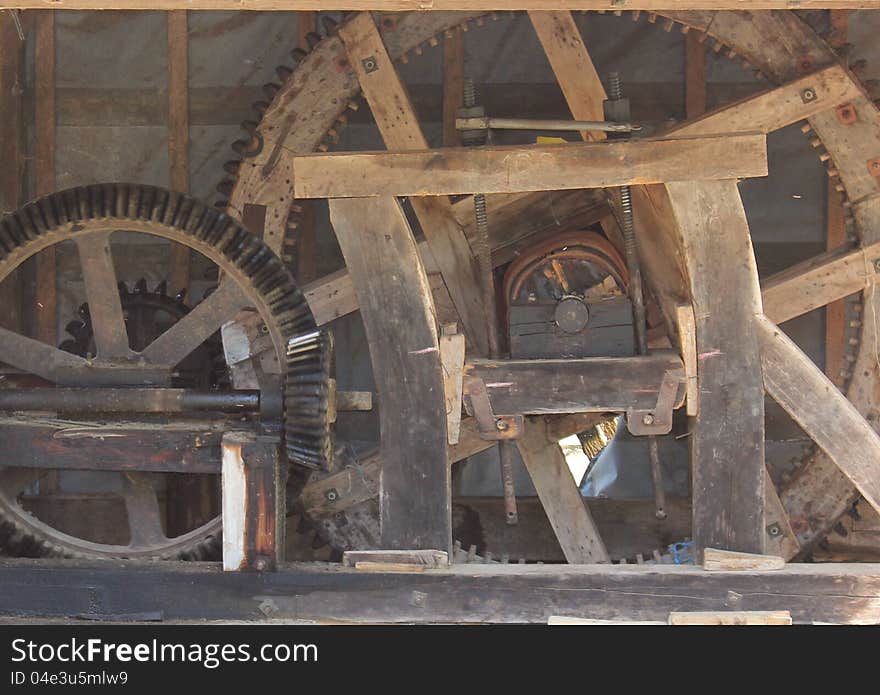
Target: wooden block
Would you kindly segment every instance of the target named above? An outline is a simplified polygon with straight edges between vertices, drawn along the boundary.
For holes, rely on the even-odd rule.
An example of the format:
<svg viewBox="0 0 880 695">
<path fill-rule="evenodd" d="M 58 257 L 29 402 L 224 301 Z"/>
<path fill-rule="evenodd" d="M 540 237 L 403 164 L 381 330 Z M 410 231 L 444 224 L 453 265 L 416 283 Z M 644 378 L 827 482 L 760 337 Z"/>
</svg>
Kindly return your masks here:
<svg viewBox="0 0 880 695">
<path fill-rule="evenodd" d="M 668 625 L 792 625 L 791 611 L 781 610 L 779 611 L 759 611 L 673 612 L 669 614 Z"/>
<path fill-rule="evenodd" d="M 356 570 L 360 571 L 382 573 L 422 573 L 425 569 L 424 565 L 404 563 L 389 563 L 365 561 L 357 561 L 354 566 Z"/>
<path fill-rule="evenodd" d="M 449 566 L 448 552 L 429 549 L 427 550 L 366 550 L 344 551 L 343 556 L 343 565 L 349 567 L 355 567 L 359 564 L 367 563 L 371 565 L 414 566 L 433 568 L 440 568 Z"/>
<path fill-rule="evenodd" d="M 294 157 L 296 173 L 294 188 L 296 198 L 341 198 L 389 195 L 394 196 L 427 196 L 593 188 L 677 181 L 698 181 L 767 176 L 766 135 L 757 132 L 716 136 L 522 146 L 493 146 L 404 151 L 310 154 Z"/>
<path fill-rule="evenodd" d="M 693 306 L 685 304 L 678 304 L 676 314 L 681 352 L 684 365 L 686 384 L 686 411 L 689 416 L 695 416 L 699 411 L 699 388 L 697 364 L 696 329 Z"/>
<path fill-rule="evenodd" d="M 443 368 L 444 388 L 446 406 L 447 428 L 447 440 L 450 445 L 459 443 L 462 403 L 463 374 L 465 354 L 465 339 L 463 334 L 455 333 L 449 334 L 445 333 L 440 336 L 440 351 Z"/>
<path fill-rule="evenodd" d="M 547 621 L 547 625 L 666 625 L 661 621 L 654 621 L 634 620 L 630 621 L 622 620 L 611 620 L 582 618 L 573 616 L 551 615 Z"/>
<path fill-rule="evenodd" d="M 777 570 L 785 567 L 785 561 L 782 557 L 716 549 L 717 548 L 705 548 L 703 552 L 703 569 L 707 571 L 744 571 L 767 570 Z"/>
</svg>

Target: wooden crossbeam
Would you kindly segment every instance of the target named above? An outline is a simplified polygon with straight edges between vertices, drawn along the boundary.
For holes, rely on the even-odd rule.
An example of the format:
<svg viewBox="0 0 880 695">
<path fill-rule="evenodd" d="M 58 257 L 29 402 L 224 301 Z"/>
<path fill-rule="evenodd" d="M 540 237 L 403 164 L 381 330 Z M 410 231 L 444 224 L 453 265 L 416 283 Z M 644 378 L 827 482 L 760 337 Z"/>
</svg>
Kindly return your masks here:
<svg viewBox="0 0 880 695">
<path fill-rule="evenodd" d="M 780 404 L 852 482 L 872 507 L 880 511 L 880 437 L 852 404 L 790 338 L 767 317 L 760 314 L 754 319 L 764 364 L 764 383 L 768 393 Z"/>
<path fill-rule="evenodd" d="M 772 276 L 762 283 L 762 294 L 765 314 L 775 323 L 779 324 L 860 291 L 877 281 L 877 265 L 880 260 L 880 241 L 852 250 L 840 248 L 807 260 Z"/>
<path fill-rule="evenodd" d="M 767 176 L 766 136 L 756 133 L 679 139 L 647 139 L 635 141 L 523 146 L 494 146 L 413 151 L 313 154 L 294 157 L 294 166 L 297 173 L 294 184 L 295 197 L 310 198 L 360 197 L 382 195 L 411 196 L 437 196 L 484 192 L 489 193 L 594 188 L 674 181 L 692 181 Z"/>
<path fill-rule="evenodd" d="M 396 150 L 424 150 L 428 145 L 405 87 L 399 77 L 371 14 L 366 11 L 343 25 L 339 34 L 386 146 Z M 413 208 L 462 324 L 463 330 L 473 351 L 483 354 L 488 352 L 488 336 L 476 265 L 464 232 L 455 219 L 448 198 L 412 200 Z M 308 174 L 296 169 L 295 183 Z M 294 191 L 297 198 L 311 198 Z"/>
<path fill-rule="evenodd" d="M 427 277 L 405 214 L 396 198 L 334 200 L 330 202 L 330 218 L 357 293 L 369 344 L 380 407 L 382 473 L 380 499 L 382 548 L 387 549 L 435 549 L 451 552 L 450 472 L 447 460 L 446 411 L 440 353 L 433 304 Z"/>
<path fill-rule="evenodd" d="M 618 11 L 622 9 L 621 0 L 300 0 L 0 0 L 0 9 L 113 10 L 225 10 L 248 11 L 325 11 L 336 10 L 390 12 L 421 11 L 454 11 L 569 10 L 597 10 Z M 879 0 L 763 0 L 675 0 L 675 10 L 730 10 L 811 9 L 877 9 Z M 670 10 L 670 0 L 626 0 L 625 10 Z"/>
</svg>

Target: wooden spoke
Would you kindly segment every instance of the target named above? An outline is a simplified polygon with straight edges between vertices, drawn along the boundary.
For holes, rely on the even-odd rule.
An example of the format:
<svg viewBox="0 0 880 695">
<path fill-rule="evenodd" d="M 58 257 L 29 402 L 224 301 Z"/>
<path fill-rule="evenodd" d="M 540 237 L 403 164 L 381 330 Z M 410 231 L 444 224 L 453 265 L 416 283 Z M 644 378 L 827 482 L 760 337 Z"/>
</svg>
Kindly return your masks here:
<svg viewBox="0 0 880 695">
<path fill-rule="evenodd" d="M 87 361 L 80 357 L 66 352 L 47 344 L 4 328 L 0 328 L 0 361 L 6 364 L 51 381 L 56 381 L 56 371 L 59 367 L 70 368 L 82 368 L 87 365 Z"/>
<path fill-rule="evenodd" d="M 146 547 L 158 544 L 167 539 L 162 527 L 160 510 L 156 491 L 152 483 L 150 474 L 131 472 L 123 473 L 123 496 L 125 504 L 130 534 L 130 546 L 134 548 Z"/>
<path fill-rule="evenodd" d="M 880 510 L 880 437 L 852 404 L 797 345 L 766 316 L 757 316 L 755 322 L 762 352 L 764 380 L 767 391 L 792 417 L 852 482 L 874 509 Z"/>
<path fill-rule="evenodd" d="M 182 361 L 225 323 L 233 318 L 238 311 L 247 305 L 248 300 L 239 286 L 228 280 L 223 282 L 211 295 L 201 301 L 194 309 L 155 340 L 141 353 L 144 359 L 153 364 L 173 366 Z"/>
<path fill-rule="evenodd" d="M 112 232 L 103 232 L 76 236 L 76 243 L 78 249 L 98 358 L 102 360 L 125 359 L 130 358 L 133 354 L 130 348 L 112 255 L 110 240 Z"/>
<path fill-rule="evenodd" d="M 342 26 L 340 34 L 363 91 L 386 146 L 391 149 L 413 150 L 427 148 L 428 144 L 406 90 L 398 75 L 370 13 L 363 13 Z M 488 336 L 479 280 L 470 246 L 462 229 L 456 221 L 449 201 L 445 197 L 431 200 L 415 199 L 411 202 L 433 256 L 463 325 L 464 332 L 473 349 L 483 354 L 488 351 Z M 298 172 L 295 181 L 301 177 Z"/>
<path fill-rule="evenodd" d="M 770 277 L 762 285 L 764 312 L 774 323 L 779 324 L 860 291 L 876 281 L 877 269 L 875 265 L 880 259 L 880 241 L 854 250 L 838 249 L 807 260 Z"/>
</svg>

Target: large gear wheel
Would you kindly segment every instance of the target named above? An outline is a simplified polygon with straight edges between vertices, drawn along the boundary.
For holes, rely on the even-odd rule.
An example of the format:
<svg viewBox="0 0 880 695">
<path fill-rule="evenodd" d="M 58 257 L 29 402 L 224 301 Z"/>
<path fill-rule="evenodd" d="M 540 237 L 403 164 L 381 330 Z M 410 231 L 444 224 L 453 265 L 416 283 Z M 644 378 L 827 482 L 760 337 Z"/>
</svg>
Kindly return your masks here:
<svg viewBox="0 0 880 695">
<path fill-rule="evenodd" d="M 43 197 L 0 220 L 0 281 L 40 250 L 70 241 L 77 246 L 90 308 L 82 313 L 88 322 L 74 327 L 89 354 L 96 343 L 96 354 L 84 359 L 9 330 L 0 328 L 0 360 L 24 373 L 22 391 L 33 386 L 35 378 L 71 386 L 123 387 L 151 383 L 171 383 L 176 367 L 243 309 L 257 311 L 277 359 L 276 368 L 259 386 L 261 409 L 266 405 L 270 420 L 284 418 L 284 440 L 292 461 L 324 466 L 332 448 L 328 418 L 330 350 L 305 301 L 279 259 L 267 247 L 232 218 L 188 196 L 153 187 L 129 184 L 104 184 L 71 189 Z M 175 538 L 165 536 L 152 473 L 124 471 L 122 490 L 129 524 L 127 544 L 106 544 L 68 535 L 28 513 L 21 503 L 22 494 L 47 470 L 19 467 L 10 461 L 0 471 L 0 542 L 15 554 L 77 557 L 203 558 L 215 548 L 222 528 L 219 516 Z M 113 265 L 111 237 L 130 233 L 146 234 L 185 245 L 217 266 L 224 276 L 220 287 L 190 311 L 184 311 L 157 337 L 143 336 L 148 345 L 131 347 Z M 5 426 L 31 423 L 40 416 L 2 412 Z"/>
<path fill-rule="evenodd" d="M 277 223 L 270 224 L 265 236 L 279 249 L 294 246 L 299 207 L 292 198 L 265 200 L 271 179 L 292 175 L 278 153 L 295 154 L 332 148 L 339 140 L 339 131 L 347 122 L 346 109 L 357 109 L 359 85 L 350 66 L 346 69 L 344 47 L 331 26 L 330 36 L 291 53 L 297 66 L 278 68 L 282 83 L 269 83 L 265 89 L 269 101 L 254 104 L 259 120 L 245 125 L 250 137 L 233 145 L 240 159 L 228 163 L 225 170 L 232 175 L 217 188 L 225 197 L 218 205 L 239 216 L 245 204 L 268 204 Z M 669 11 L 657 13 L 617 11 L 635 21 L 646 19 L 668 31 L 679 26 L 683 32 L 694 32 L 719 54 L 740 61 L 760 78 L 777 85 L 841 60 L 808 23 L 794 12 L 749 12 Z M 857 208 L 851 203 L 875 192 L 864 172 L 864 163 L 848 155 L 844 148 L 875 152 L 880 146 L 880 115 L 867 93 L 852 103 L 860 125 L 853 129 L 827 113 L 814 116 L 803 127 L 845 201 L 848 237 L 853 244 L 874 242 L 880 224 L 878 206 Z M 780 494 L 803 556 L 834 527 L 859 496 L 850 483 L 842 477 L 826 455 L 809 446 L 800 461 L 780 479 Z M 438 36 L 456 27 L 484 23 L 483 13 L 465 12 L 378 15 L 376 20 L 391 58 L 405 61 L 410 54 L 438 44 Z M 876 409 L 873 395 L 878 373 L 870 355 L 861 346 L 873 342 L 864 335 L 876 330 L 860 318 L 878 302 L 870 292 L 850 304 L 850 333 L 845 336 L 847 363 L 842 372 L 843 387 L 856 407 L 866 416 Z"/>
</svg>

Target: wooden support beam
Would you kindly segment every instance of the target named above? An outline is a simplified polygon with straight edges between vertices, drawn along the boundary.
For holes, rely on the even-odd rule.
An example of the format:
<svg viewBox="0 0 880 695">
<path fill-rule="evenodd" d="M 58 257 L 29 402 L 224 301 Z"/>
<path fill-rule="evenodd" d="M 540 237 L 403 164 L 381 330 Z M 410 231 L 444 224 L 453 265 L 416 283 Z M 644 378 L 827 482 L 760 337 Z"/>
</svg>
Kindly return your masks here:
<svg viewBox="0 0 880 695">
<path fill-rule="evenodd" d="M 36 21 L 35 50 L 35 164 L 36 193 L 39 197 L 55 191 L 55 143 L 56 125 L 55 90 L 55 14 L 51 11 L 40 12 Z M 55 246 L 44 249 L 36 256 L 37 332 L 37 338 L 52 345 L 57 344 L 57 295 Z"/>
<path fill-rule="evenodd" d="M 493 146 L 414 151 L 314 154 L 294 157 L 297 176 L 293 188 L 297 197 L 327 198 L 387 195 L 406 196 L 438 196 L 484 192 L 489 193 L 607 187 L 673 181 L 694 181 L 767 176 L 765 135 L 753 133 L 676 139 L 646 139 L 634 141 L 523 146 Z"/>
<path fill-rule="evenodd" d="M 766 279 L 762 285 L 764 312 L 773 322 L 779 324 L 858 292 L 876 282 L 877 274 L 876 263 L 880 262 L 880 241 L 852 250 L 838 248 L 795 265 Z"/>
<path fill-rule="evenodd" d="M 280 446 L 277 438 L 257 436 L 247 432 L 228 432 L 223 437 L 222 448 L 223 570 L 228 571 L 255 570 L 260 572 L 274 570 L 283 559 L 284 539 L 284 524 L 286 517 L 286 475 L 282 474 Z"/>
<path fill-rule="evenodd" d="M 529 474 L 567 561 L 573 564 L 609 562 L 608 552 L 568 466 L 559 444 L 547 435 L 546 422 L 541 418 L 528 418 L 525 422 L 523 434 L 516 442 L 520 455 Z"/>
<path fill-rule="evenodd" d="M 713 626 L 732 625 L 792 625 L 792 618 L 789 610 L 778 610 L 776 611 L 721 611 L 709 612 L 705 611 L 683 612 L 670 612 L 668 625 L 709 625 Z"/>
<path fill-rule="evenodd" d="M 464 74 L 464 34 L 460 27 L 454 27 L 446 33 L 443 44 L 443 88 L 442 109 L 443 143 L 444 147 L 453 147 L 461 145 L 460 133 L 457 129 L 455 123 L 459 109 L 463 106 Z"/>
<path fill-rule="evenodd" d="M 328 11 L 333 10 L 395 12 L 419 11 L 492 11 L 531 10 L 584 10 L 621 11 L 620 0 L 432 0 L 428 3 L 423 0 L 300 0 L 0 0 L 0 8 L 44 9 L 48 6 L 61 10 L 167 10 L 184 9 L 193 10 L 276 11 Z M 674 7 L 678 10 L 767 10 L 774 9 L 791 10 L 793 0 L 676 0 Z M 878 9 L 878 0 L 797 0 L 797 9 Z M 626 10 L 668 11 L 670 0 L 626 0 Z"/>
<path fill-rule="evenodd" d="M 552 414 L 586 412 L 625 412 L 630 409 L 651 412 L 657 405 L 661 385 L 666 378 L 676 383 L 674 397 L 670 405 L 681 406 L 685 392 L 685 374 L 681 359 L 672 352 L 657 353 L 647 356 L 634 357 L 532 360 L 475 360 L 465 364 L 465 376 L 484 381 L 494 413 L 498 415 L 523 414 Z"/>
<path fill-rule="evenodd" d="M 581 37 L 580 32 L 570 11 L 529 11 L 529 17 L 564 95 L 574 119 L 584 121 L 603 121 L 606 95 L 602 82 Z M 581 133 L 583 140 L 597 141 L 606 139 L 605 133 L 598 131 L 585 131 Z"/>
<path fill-rule="evenodd" d="M 371 353 L 380 409 L 382 472 L 380 498 L 382 547 L 386 549 L 436 549 L 451 552 L 450 475 L 447 460 L 446 410 L 436 321 L 427 277 L 406 217 L 398 202 L 392 198 L 331 200 L 330 215 L 348 270 L 355 285 Z"/>
<path fill-rule="evenodd" d="M 692 467 L 693 536 L 698 552 L 707 547 L 758 553 L 764 551 L 764 398 L 758 342 L 752 327 L 755 315 L 761 313 L 761 296 L 747 220 L 735 181 L 667 184 L 669 198 L 681 237 L 681 248 L 688 273 L 696 323 L 700 409 L 693 422 L 690 439 Z"/>
<path fill-rule="evenodd" d="M 168 111 L 168 150 L 170 166 L 170 184 L 172 189 L 185 193 L 189 191 L 189 170 L 188 165 L 189 143 L 188 57 L 188 16 L 186 11 L 178 10 L 167 13 Z M 172 243 L 170 254 L 169 289 L 172 296 L 190 285 L 190 249 L 182 244 Z"/>
<path fill-rule="evenodd" d="M 300 208 L 296 222 L 295 263 L 295 278 L 299 286 L 312 282 L 317 278 L 317 243 L 315 219 L 315 203 L 303 200 L 296 203 Z M 317 31 L 317 12 L 300 12 L 297 16 L 297 46 L 303 48 L 308 47 L 309 33 Z"/>
<path fill-rule="evenodd" d="M 380 576 L 330 563 L 293 563 L 271 574 L 224 573 L 213 563 L 110 562 L 59 561 L 0 558 L 0 616 L 68 619 L 72 615 L 98 618 L 113 615 L 161 614 L 165 621 L 220 620 L 266 622 L 268 609 L 272 620 L 365 622 L 370 623 L 546 623 L 551 614 L 610 620 L 667 620 L 671 611 L 790 611 L 794 623 L 874 624 L 880 622 L 880 565 L 868 563 L 843 564 L 829 563 L 791 564 L 775 572 L 706 572 L 694 566 L 464 564 L 413 574 L 390 573 Z M 485 635 L 477 633 L 472 648 L 478 651 Z"/>
<path fill-rule="evenodd" d="M 782 406 L 850 480 L 873 508 L 880 511 L 880 437 L 852 404 L 805 354 L 767 317 L 759 314 L 754 321 L 764 364 L 764 381 L 768 394 Z"/>
<path fill-rule="evenodd" d="M 340 30 L 340 36 L 386 146 L 395 150 L 423 150 L 429 147 L 405 88 L 386 49 L 371 14 L 366 11 L 343 25 Z M 475 262 L 463 230 L 456 221 L 449 200 L 439 199 L 410 201 L 460 320 L 463 331 L 472 349 L 480 354 L 488 354 L 488 339 L 485 311 L 481 299 L 480 285 Z M 298 198 L 314 197 L 296 190 L 296 184 L 309 173 L 296 168 L 294 195 Z"/>
<path fill-rule="evenodd" d="M 702 116 L 706 111 L 706 35 L 695 31 L 689 32 L 684 37 L 685 54 L 684 59 L 684 77 L 685 117 L 689 120 Z"/>
</svg>

